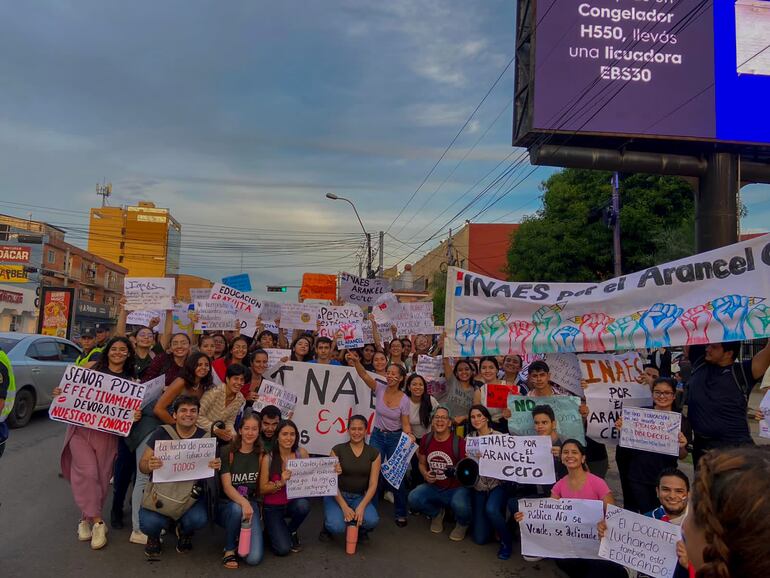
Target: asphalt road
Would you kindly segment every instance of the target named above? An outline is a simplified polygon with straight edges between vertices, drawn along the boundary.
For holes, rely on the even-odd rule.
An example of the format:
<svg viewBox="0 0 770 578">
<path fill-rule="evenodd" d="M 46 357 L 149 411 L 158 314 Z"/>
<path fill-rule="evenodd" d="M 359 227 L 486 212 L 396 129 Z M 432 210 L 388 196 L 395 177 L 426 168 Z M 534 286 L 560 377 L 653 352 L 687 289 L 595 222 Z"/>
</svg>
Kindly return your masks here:
<svg viewBox="0 0 770 578">
<path fill-rule="evenodd" d="M 197 577 L 234 574 L 221 566 L 222 531 L 204 529 L 195 536 L 193 552 L 183 555 L 166 546 L 161 562 L 146 562 L 142 547 L 128 543 L 129 530 L 110 531 L 108 547 L 92 552 L 88 543 L 77 542 L 76 529 L 79 516 L 66 481 L 58 477 L 59 457 L 65 426 L 49 420 L 44 412 L 36 415 L 26 428 L 12 431 L 5 454 L 0 460 L 0 575 L 4 578 L 58 576 L 98 577 L 179 576 Z M 426 518 L 410 517 L 408 528 L 398 529 L 392 521 L 392 506 L 386 502 L 380 507 L 381 522 L 368 544 L 361 545 L 354 556 L 345 555 L 344 540 L 337 539 L 332 543 L 320 543 L 317 538 L 322 522 L 321 501 L 315 500 L 313 511 L 300 530 L 304 551 L 282 559 L 267 552 L 262 563 L 255 569 L 241 568 L 239 572 L 292 576 L 303 575 L 318 577 L 339 576 L 398 578 L 429 576 L 481 576 L 503 578 L 538 577 L 548 578 L 562 576 L 551 562 L 527 563 L 515 551 L 511 560 L 503 562 L 496 559 L 497 545 L 476 546 L 469 538 L 460 543 L 450 542 L 448 535 L 451 528 L 448 523 L 444 535 L 431 535 Z"/>
</svg>

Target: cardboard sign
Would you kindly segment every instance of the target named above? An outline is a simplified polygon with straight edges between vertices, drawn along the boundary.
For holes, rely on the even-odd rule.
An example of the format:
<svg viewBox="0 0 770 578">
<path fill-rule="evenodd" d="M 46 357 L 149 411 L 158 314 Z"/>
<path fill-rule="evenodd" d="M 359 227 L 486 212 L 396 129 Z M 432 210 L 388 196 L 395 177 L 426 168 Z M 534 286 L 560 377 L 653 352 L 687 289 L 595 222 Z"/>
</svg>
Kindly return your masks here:
<svg viewBox="0 0 770 578">
<path fill-rule="evenodd" d="M 153 450 L 154 455 L 163 461 L 163 466 L 152 473 L 152 479 L 155 483 L 204 479 L 214 477 L 214 470 L 207 465 L 216 457 L 217 442 L 215 437 L 172 440 L 156 440 Z"/>
<path fill-rule="evenodd" d="M 547 436 L 513 436 L 501 434 L 479 436 L 479 471 L 480 475 L 526 484 L 552 484 L 556 482 L 553 456 L 551 452 L 552 440 Z"/>
<path fill-rule="evenodd" d="M 126 318 L 126 323 L 130 325 L 136 325 L 149 327 L 152 320 L 156 318 L 160 320 L 157 325 L 152 330 L 157 333 L 162 328 L 165 311 L 139 310 L 136 311 L 131 311 Z"/>
<path fill-rule="evenodd" d="M 221 283 L 242 292 L 248 292 L 252 291 L 251 279 L 247 273 L 242 273 L 240 274 L 234 275 L 222 278 Z"/>
<path fill-rule="evenodd" d="M 397 490 L 400 486 L 406 473 L 410 466 L 410 461 L 418 447 L 417 444 L 413 443 L 407 434 L 402 432 L 396 448 L 388 459 L 381 465 L 381 472 L 386 481 Z"/>
<path fill-rule="evenodd" d="M 234 305 L 230 302 L 219 300 L 208 300 L 195 303 L 195 311 L 198 316 L 198 320 L 195 324 L 195 330 L 222 331 L 233 331 L 237 318 L 237 313 Z"/>
<path fill-rule="evenodd" d="M 339 306 L 327 306 L 321 305 L 318 310 L 318 336 L 327 337 L 337 342 L 338 349 L 352 349 L 364 346 L 364 338 L 362 326 L 364 319 L 364 314 L 360 307 L 355 305 Z"/>
<path fill-rule="evenodd" d="M 336 300 L 337 296 L 337 276 L 333 275 L 312 273 L 303 273 L 302 284 L 299 294 L 301 300 L 313 299 L 326 300 Z"/>
<path fill-rule="evenodd" d="M 281 313 L 281 304 L 277 302 L 267 301 L 263 301 L 261 311 L 259 317 L 263 322 L 265 328 L 277 334 L 278 332 L 278 328 L 277 321 L 279 321 Z M 275 330 L 270 327 L 275 326 Z"/>
<path fill-rule="evenodd" d="M 415 370 L 417 374 L 423 377 L 426 382 L 433 381 L 438 381 L 443 371 L 443 357 L 420 354 L 418 357 L 418 361 Z"/>
<path fill-rule="evenodd" d="M 264 350 L 268 355 L 268 368 L 273 368 L 277 364 L 281 362 L 281 359 L 285 358 L 289 360 L 291 356 L 291 349 L 269 348 Z"/>
<path fill-rule="evenodd" d="M 141 405 L 142 410 L 159 399 L 165 389 L 165 373 L 149 381 L 144 382 L 145 392 Z"/>
<path fill-rule="evenodd" d="M 549 367 L 551 380 L 573 394 L 580 396 L 584 395 L 580 382 L 582 375 L 579 361 L 577 355 L 573 353 L 550 353 L 545 356 L 545 360 Z"/>
<path fill-rule="evenodd" d="M 676 543 L 682 539 L 681 529 L 679 526 L 609 505 L 606 512 L 607 530 L 600 544 L 599 553 L 600 557 L 622 565 L 655 578 L 673 578 L 678 562 L 676 551 Z"/>
<path fill-rule="evenodd" d="M 237 318 L 240 322 L 240 333 L 245 336 L 252 337 L 256 330 L 257 319 L 261 313 L 262 305 L 262 301 L 245 292 L 221 283 L 215 283 L 211 290 L 210 300 L 229 302 L 236 308 Z"/>
<path fill-rule="evenodd" d="M 334 445 L 348 441 L 347 422 L 352 415 L 360 414 L 367 418 L 370 432 L 374 416 L 375 400 L 373 391 L 360 379 L 355 369 L 350 367 L 294 362 L 289 362 L 272 369 L 265 377 L 283 385 L 288 390 L 296 394 L 299 399 L 294 411 L 293 420 L 299 429 L 303 445 L 310 453 L 328 455 Z M 368 373 L 376 380 L 384 384 L 384 378 L 373 373 Z"/>
<path fill-rule="evenodd" d="M 424 302 L 400 303 L 400 310 L 393 322 L 398 327 L 398 335 L 403 335 L 428 334 L 432 332 L 435 326 L 433 320 L 433 303 L 429 301 Z"/>
<path fill-rule="evenodd" d="M 287 499 L 333 496 L 337 496 L 337 475 L 335 468 L 338 462 L 337 458 L 326 457 L 322 458 L 292 459 L 287 461 L 287 470 L 291 471 L 291 476 L 286 483 Z"/>
<path fill-rule="evenodd" d="M 270 404 L 279 408 L 283 419 L 289 419 L 289 414 L 293 412 L 297 403 L 297 395 L 283 387 L 273 382 L 263 379 L 258 392 L 258 398 L 252 406 L 255 411 L 260 411 Z"/>
<path fill-rule="evenodd" d="M 582 378 L 589 384 L 585 390 L 586 401 L 590 411 L 587 420 L 587 435 L 599 443 L 617 445 L 620 433 L 615 426 L 616 420 L 620 417 L 624 406 L 635 407 L 652 406 L 651 390 L 648 385 L 639 382 L 642 372 L 642 360 L 635 351 L 622 354 L 584 354 L 579 357 Z"/>
<path fill-rule="evenodd" d="M 519 511 L 524 514 L 524 518 L 519 524 L 521 535 L 521 551 L 523 555 L 550 558 L 566 558 L 599 559 L 598 553 L 600 541 L 597 531 L 597 525 L 604 517 L 603 503 L 598 500 L 568 499 L 519 499 Z"/>
<path fill-rule="evenodd" d="M 390 281 L 386 279 L 369 279 L 355 276 L 348 273 L 340 273 L 340 281 L 339 298 L 344 301 L 360 305 L 369 306 L 373 305 L 377 298 L 381 295 L 391 291 Z"/>
<path fill-rule="evenodd" d="M 73 365 L 67 365 L 59 384 L 62 393 L 54 398 L 49 409 L 49 416 L 53 420 L 127 437 L 134 422 L 133 417 L 134 411 L 141 409 L 141 404 L 146 391 L 146 385 L 133 382 L 122 378 Z"/>
<path fill-rule="evenodd" d="M 553 409 L 557 422 L 557 432 L 566 439 L 573 438 L 585 445 L 585 434 L 581 415 L 579 410 L 581 399 L 575 396 L 556 396 L 534 397 L 515 395 L 508 395 L 508 407 L 511 412 L 511 416 L 508 421 L 509 432 L 514 435 L 535 435 L 534 424 L 531 411 L 538 405 L 548 405 Z"/>
<path fill-rule="evenodd" d="M 174 334 L 179 334 L 183 333 L 189 336 L 193 336 L 194 324 L 190 316 L 194 308 L 195 307 L 191 304 L 179 301 L 174 305 L 172 332 Z"/>
<path fill-rule="evenodd" d="M 392 323 L 399 315 L 401 311 L 401 305 L 394 293 L 385 293 L 376 300 L 372 310 L 376 323 Z"/>
<path fill-rule="evenodd" d="M 507 408 L 507 401 L 510 394 L 517 395 L 520 390 L 519 386 L 508 384 L 486 384 L 486 407 L 489 409 L 502 409 Z"/>
<path fill-rule="evenodd" d="M 681 427 L 681 415 L 677 412 L 660 411 L 652 409 L 628 407 L 624 407 L 622 411 L 623 422 L 620 434 L 619 446 L 679 457 L 679 435 Z"/>
<path fill-rule="evenodd" d="M 198 301 L 204 301 L 210 299 L 211 293 L 211 288 L 189 288 L 190 299 L 190 303 L 194 303 Z"/>
<path fill-rule="evenodd" d="M 318 321 L 319 305 L 299 303 L 283 303 L 281 306 L 280 327 L 289 330 L 316 330 Z"/>
<path fill-rule="evenodd" d="M 155 278 L 125 277 L 124 282 L 124 296 L 126 300 L 125 311 L 169 310 L 174 308 L 175 278 Z"/>
</svg>

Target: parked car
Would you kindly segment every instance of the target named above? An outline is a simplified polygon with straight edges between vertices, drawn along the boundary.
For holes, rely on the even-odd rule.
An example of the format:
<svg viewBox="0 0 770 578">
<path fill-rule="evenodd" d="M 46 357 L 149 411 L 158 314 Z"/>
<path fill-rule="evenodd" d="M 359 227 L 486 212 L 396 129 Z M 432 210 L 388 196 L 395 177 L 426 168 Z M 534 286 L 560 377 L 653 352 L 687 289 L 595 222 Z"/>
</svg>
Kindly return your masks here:
<svg viewBox="0 0 770 578">
<path fill-rule="evenodd" d="M 11 361 L 16 385 L 16 399 L 12 410 L 7 419 L 10 428 L 24 427 L 29 421 L 34 411 L 48 408 L 52 400 L 51 392 L 59 383 L 67 365 L 73 364 L 81 353 L 81 349 L 69 340 L 51 336 L 10 332 L 0 332 L 0 346 L 6 353 Z"/>
</svg>

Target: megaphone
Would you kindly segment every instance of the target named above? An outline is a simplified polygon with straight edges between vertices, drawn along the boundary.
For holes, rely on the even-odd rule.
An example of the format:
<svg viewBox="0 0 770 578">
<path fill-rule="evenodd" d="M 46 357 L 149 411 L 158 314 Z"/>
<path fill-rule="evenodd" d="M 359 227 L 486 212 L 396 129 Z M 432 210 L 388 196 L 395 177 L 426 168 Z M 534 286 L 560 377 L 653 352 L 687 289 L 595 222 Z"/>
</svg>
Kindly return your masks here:
<svg viewBox="0 0 770 578">
<path fill-rule="evenodd" d="M 451 468 L 452 471 L 447 471 L 447 475 L 456 479 L 463 487 L 470 487 L 474 486 L 479 476 L 479 465 L 475 460 L 466 457 L 458 462 L 455 468 Z"/>
</svg>

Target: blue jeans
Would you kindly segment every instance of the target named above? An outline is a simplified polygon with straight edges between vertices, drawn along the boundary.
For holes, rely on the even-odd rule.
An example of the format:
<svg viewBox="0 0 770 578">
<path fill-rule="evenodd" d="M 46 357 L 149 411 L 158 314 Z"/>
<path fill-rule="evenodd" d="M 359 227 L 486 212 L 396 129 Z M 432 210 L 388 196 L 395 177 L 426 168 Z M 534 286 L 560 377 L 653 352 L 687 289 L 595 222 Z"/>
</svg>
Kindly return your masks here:
<svg viewBox="0 0 770 578">
<path fill-rule="evenodd" d="M 501 544 L 509 548 L 512 546 L 513 537 L 506 523 L 506 509 L 508 498 L 508 488 L 504 485 L 499 485 L 489 492 L 472 490 L 473 520 L 471 530 L 471 538 L 477 544 L 484 544 L 490 541 L 494 530 L 499 536 Z"/>
<path fill-rule="evenodd" d="M 392 455 L 396 448 L 402 432 L 400 430 L 395 432 L 387 432 L 383 431 L 378 428 L 373 428 L 369 443 L 373 447 L 379 451 L 382 463 L 385 463 L 387 459 Z M 400 488 L 396 489 L 386 481 L 381 474 L 378 485 L 378 500 L 386 489 L 392 491 L 394 498 L 394 510 L 396 518 L 406 518 L 407 514 L 407 496 L 408 494 L 406 482 L 402 481 Z"/>
<path fill-rule="evenodd" d="M 277 556 L 287 556 L 291 550 L 291 534 L 296 532 L 309 513 L 310 509 L 310 501 L 305 498 L 292 499 L 286 506 L 265 505 L 263 511 L 265 526 L 265 531 L 269 539 L 271 549 Z M 287 525 L 286 518 L 290 519 Z"/>
<path fill-rule="evenodd" d="M 472 512 L 471 499 L 471 492 L 470 488 L 460 487 L 445 489 L 440 489 L 433 484 L 423 483 L 408 494 L 408 501 L 410 509 L 420 512 L 431 518 L 436 517 L 442 508 L 450 507 L 454 514 L 456 521 L 461 525 L 466 526 L 470 525 Z"/>
<path fill-rule="evenodd" d="M 344 519 L 343 513 L 341 508 L 334 497 L 330 496 L 326 496 L 323 500 L 324 518 L 324 525 L 327 531 L 332 534 L 341 534 L 345 533 L 347 524 Z M 369 531 L 373 530 L 377 525 L 379 521 L 379 517 L 373 502 L 369 501 L 364 510 L 364 520 L 361 526 L 364 530 Z M 341 492 L 342 497 L 350 508 L 355 510 L 363 499 L 363 495 L 356 494 L 348 492 Z"/>
<path fill-rule="evenodd" d="M 181 534 L 190 536 L 197 530 L 204 527 L 208 521 L 207 507 L 206 500 L 202 498 L 197 501 L 177 522 Z M 149 537 L 159 539 L 163 529 L 169 530 L 173 521 L 171 518 L 157 512 L 142 507 L 139 512 L 140 530 Z"/>
<path fill-rule="evenodd" d="M 217 523 L 225 529 L 226 540 L 224 551 L 235 551 L 240 533 L 242 520 L 242 507 L 237 503 L 230 500 L 221 500 L 218 505 L 217 512 Z M 244 561 L 249 565 L 258 565 L 262 560 L 264 553 L 263 535 L 261 521 L 259 515 L 259 505 L 256 501 L 250 500 L 254 513 L 252 517 L 250 550 Z"/>
</svg>

